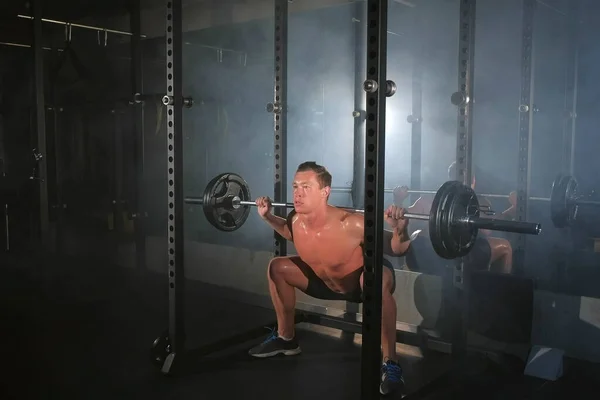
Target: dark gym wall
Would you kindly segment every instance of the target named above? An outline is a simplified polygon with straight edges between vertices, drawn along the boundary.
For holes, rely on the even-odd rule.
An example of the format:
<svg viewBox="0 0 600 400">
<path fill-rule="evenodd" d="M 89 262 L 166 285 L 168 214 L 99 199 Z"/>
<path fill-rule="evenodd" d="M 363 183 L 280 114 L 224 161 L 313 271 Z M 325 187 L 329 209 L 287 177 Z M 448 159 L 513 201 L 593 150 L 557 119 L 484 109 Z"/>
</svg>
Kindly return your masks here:
<svg viewBox="0 0 600 400">
<path fill-rule="evenodd" d="M 354 27 L 355 7 L 351 4 L 321 10 L 299 13 L 290 16 L 289 22 L 288 69 L 289 86 L 288 91 L 289 104 L 288 127 L 288 200 L 292 199 L 291 185 L 296 168 L 302 162 L 312 160 L 326 166 L 333 176 L 333 187 L 351 188 L 353 179 L 354 123 L 352 116 L 355 84 L 354 71 L 355 48 Z M 351 205 L 351 196 L 349 192 L 341 193 L 333 191 L 330 201 L 336 204 Z"/>
<path fill-rule="evenodd" d="M 0 130 L 2 134 L 2 157 L 0 173 L 4 176 L 3 182 L 9 189 L 2 192 L 3 198 L 9 205 L 11 216 L 9 223 L 10 238 L 9 247 L 13 249 L 22 248 L 31 236 L 35 234 L 36 229 L 34 207 L 36 207 L 33 197 L 35 186 L 29 179 L 34 163 L 32 152 L 31 141 L 33 133 L 31 122 L 31 94 L 32 78 L 27 69 L 21 66 L 31 64 L 33 56 L 27 48 L 6 47 L 2 46 L 0 50 L 0 66 L 1 70 L 0 85 Z M 6 241 L 5 234 L 5 217 L 0 223 L 2 231 L 2 248 L 5 248 Z"/>
<path fill-rule="evenodd" d="M 455 106 L 451 104 L 450 99 L 451 94 L 456 91 L 458 68 L 457 60 L 458 42 L 458 16 L 459 4 L 457 0 L 441 1 L 423 2 L 417 9 L 423 27 L 420 31 L 421 35 L 418 39 L 423 49 L 422 70 L 423 93 L 422 104 L 423 119 L 422 128 L 422 185 L 424 189 L 436 189 L 447 179 L 447 168 L 455 158 L 456 150 L 456 131 L 457 111 Z"/>
<path fill-rule="evenodd" d="M 475 64 L 475 104 L 474 121 L 475 131 L 473 142 L 477 193 L 492 193 L 507 194 L 516 188 L 517 173 L 519 100 L 521 83 L 522 0 L 499 2 L 480 0 L 478 4 Z M 534 24 L 534 110 L 532 114 L 533 130 L 531 143 L 530 196 L 548 197 L 554 177 L 565 168 L 563 160 L 563 138 L 568 120 L 567 109 L 568 83 L 574 78 L 569 72 L 570 52 L 569 11 L 567 1 L 537 3 Z M 539 288 L 576 293 L 591 293 L 581 286 L 583 282 L 573 282 L 565 277 L 565 270 L 560 262 L 565 256 L 564 233 L 554 228 L 550 219 L 548 203 L 532 200 L 529 204 L 528 219 L 540 222 L 544 228 L 544 240 L 529 238 L 524 269 L 515 272 L 537 280 Z M 505 199 L 492 199 L 493 209 L 501 212 L 509 206 Z M 514 235 L 505 235 L 509 239 L 515 239 Z M 574 156 L 579 159 L 577 151 Z"/>
<path fill-rule="evenodd" d="M 396 2 L 390 2 L 388 13 L 388 41 L 387 66 L 388 80 L 394 81 L 398 87 L 395 95 L 387 99 L 386 106 L 386 117 L 385 188 L 392 188 L 410 183 L 411 171 L 411 134 L 412 126 L 407 121 L 407 117 L 412 114 L 412 95 L 413 59 L 412 53 L 414 44 L 419 38 L 424 30 L 419 23 L 417 10 Z M 392 204 L 392 195 L 387 193 L 385 199 L 386 204 Z"/>
<path fill-rule="evenodd" d="M 195 100 L 192 109 L 184 109 L 184 195 L 189 196 L 201 196 L 208 181 L 218 173 L 233 172 L 241 174 L 250 184 L 253 193 L 272 193 L 273 143 L 272 118 L 264 108 L 272 98 L 273 65 L 272 50 L 273 20 L 265 19 L 234 25 L 226 25 L 184 33 L 184 93 Z M 166 191 L 166 119 L 164 106 L 158 100 L 146 103 L 144 114 L 145 208 L 148 212 L 147 235 L 162 238 L 166 233 L 167 202 Z M 207 222 L 200 206 L 188 206 L 186 210 L 185 227 L 188 240 L 214 244 L 226 244 L 253 249 L 269 248 L 271 231 L 256 220 L 253 212 L 244 228 L 232 233 L 219 232 Z M 146 93 L 161 93 L 165 91 L 165 38 L 158 37 L 144 41 L 144 57 L 154 62 L 144 64 L 144 89 Z"/>
<path fill-rule="evenodd" d="M 128 189 L 132 186 L 129 180 L 133 178 L 128 155 L 131 147 L 129 112 L 127 100 L 130 96 L 130 86 L 129 59 L 123 49 L 128 49 L 128 39 L 121 37 L 99 37 L 95 32 L 72 28 L 70 42 L 65 42 L 64 27 L 53 27 L 52 42 L 47 44 L 55 51 L 45 53 L 46 68 L 48 72 L 48 81 L 45 87 L 47 110 L 47 142 L 57 150 L 53 164 L 57 174 L 57 192 L 50 194 L 51 206 L 60 202 L 67 205 L 58 222 L 59 215 L 54 213 L 54 218 L 61 226 L 63 237 L 62 250 L 68 253 L 85 254 L 96 254 L 114 261 L 120 241 L 115 236 L 110 240 L 116 222 L 113 217 L 114 201 L 119 197 L 126 202 L 121 205 L 127 212 Z M 123 156 L 117 158 L 116 148 L 119 142 Z"/>
<path fill-rule="evenodd" d="M 473 141 L 474 161 L 478 178 L 477 191 L 506 194 L 515 188 L 517 176 L 518 132 L 518 109 L 520 92 L 522 0 L 510 0 L 499 3 L 491 0 L 478 1 L 475 52 L 474 137 Z M 426 1 L 418 9 L 428 28 L 421 37 L 426 56 L 423 61 L 424 77 L 423 110 L 423 178 L 425 187 L 436 187 L 447 178 L 446 169 L 454 157 L 456 122 L 456 108 L 450 104 L 450 96 L 456 89 L 457 15 L 458 1 Z M 567 28 L 566 17 L 552 8 L 539 5 L 535 23 L 535 38 L 536 76 L 535 95 L 540 111 L 535 114 L 532 162 L 532 196 L 547 196 L 555 173 L 559 170 L 562 158 L 561 147 L 555 145 L 557 140 L 562 143 L 563 115 L 566 84 L 567 46 L 564 37 Z"/>
<path fill-rule="evenodd" d="M 143 129 L 144 142 L 143 146 L 144 170 L 144 191 L 141 197 L 142 207 L 148 214 L 145 224 L 145 233 L 149 236 L 164 236 L 166 242 L 167 194 L 166 121 L 165 108 L 160 98 L 156 98 L 146 102 L 144 106 Z M 155 38 L 142 41 L 143 47 L 143 87 L 144 93 L 166 93 L 165 65 L 166 61 L 164 38 Z"/>
<path fill-rule="evenodd" d="M 533 133 L 530 145 L 531 152 L 530 187 L 529 196 L 549 197 L 553 180 L 564 170 L 563 152 L 563 139 L 565 123 L 568 119 L 566 108 L 567 80 L 574 78 L 567 75 L 570 63 L 568 41 L 570 37 L 569 30 L 569 5 L 563 1 L 557 1 L 553 3 L 538 3 L 534 20 L 534 95 L 533 124 Z M 532 200 L 529 203 L 528 219 L 539 221 L 544 227 L 544 240 L 527 239 L 525 275 L 536 280 L 539 288 L 561 292 L 573 292 L 574 287 L 565 278 L 564 269 L 561 263 L 565 256 L 564 232 L 553 227 L 552 222 L 549 217 L 549 203 Z"/>
<path fill-rule="evenodd" d="M 226 172 L 239 173 L 250 184 L 252 196 L 272 195 L 273 179 L 273 133 L 272 116 L 266 112 L 266 104 L 271 101 L 273 76 L 272 36 L 273 20 L 261 20 L 242 24 L 217 27 L 197 32 L 187 32 L 183 39 L 188 43 L 184 49 L 184 91 L 195 99 L 194 107 L 184 112 L 184 128 L 186 144 L 184 156 L 185 180 L 184 194 L 197 196 L 202 195 L 207 183 L 216 175 Z M 220 232 L 207 222 L 200 207 L 188 207 L 186 217 L 186 235 L 191 240 L 215 244 L 226 244 L 255 250 L 268 249 L 271 242 L 268 229 L 258 218 L 254 209 L 245 225 L 233 234 Z"/>
<path fill-rule="evenodd" d="M 535 28 L 534 45 L 535 80 L 534 103 L 534 129 L 531 160 L 532 166 L 530 196 L 549 197 L 553 180 L 563 167 L 563 135 L 564 123 L 567 118 L 565 107 L 567 79 L 572 79 L 567 73 L 569 60 L 568 43 L 569 35 L 568 13 L 569 8 L 566 2 L 557 2 L 556 9 L 538 4 L 534 24 Z M 539 204 L 535 206 L 547 206 Z"/>
<path fill-rule="evenodd" d="M 600 116 L 598 112 L 600 105 L 600 97 L 598 93 L 598 82 L 597 78 L 600 67 L 600 50 L 597 44 L 597 39 L 600 34 L 600 25 L 596 17 L 600 12 L 600 5 L 597 1 L 589 0 L 583 0 L 581 8 L 586 11 L 580 13 L 579 35 L 580 39 L 579 60 L 579 77 L 577 113 L 577 131 L 575 151 L 575 172 L 580 185 L 588 191 L 594 189 L 596 193 L 600 193 L 600 180 L 598 176 L 600 169 L 600 158 L 597 151 L 600 147 L 600 136 L 598 132 L 600 124 Z"/>
<path fill-rule="evenodd" d="M 475 171 L 477 181 L 476 188 L 478 192 L 507 194 L 516 188 L 517 176 L 518 134 L 518 103 L 520 94 L 521 64 L 521 0 L 509 0 L 501 2 L 483 0 L 477 2 L 477 14 L 475 50 L 474 114 L 473 159 L 478 171 Z"/>
<path fill-rule="evenodd" d="M 108 228 L 106 212 L 110 207 L 111 191 L 110 185 L 111 179 L 110 144 L 114 137 L 115 126 L 114 99 L 128 94 L 128 62 L 111 53 L 124 41 L 109 38 L 104 47 L 104 39 L 100 44 L 97 33 L 73 28 L 68 44 L 63 26 L 43 24 L 43 32 L 46 115 L 47 156 L 45 161 L 52 180 L 48 178 L 51 227 L 56 228 L 58 203 L 67 205 L 64 222 L 89 227 L 99 224 L 104 231 Z M 3 141 L 6 157 L 4 165 L 8 180 L 19 182 L 19 192 L 27 195 L 11 203 L 10 222 L 22 221 L 9 229 L 13 248 L 37 237 L 36 224 L 37 215 L 36 194 L 38 184 L 33 149 L 38 147 L 34 121 L 33 54 L 29 48 L 2 45 L 0 49 L 4 65 L 2 69 Z M 7 34 L 14 43 L 28 45 L 32 37 Z M 7 22 L 8 26 L 22 27 L 25 32 L 32 22 L 23 19 Z M 25 226 L 28 231 L 26 237 L 20 237 Z M 28 208 L 28 212 L 20 212 L 19 208 Z M 56 173 L 59 182 L 53 181 Z M 59 188 L 62 195 L 58 199 Z"/>
</svg>

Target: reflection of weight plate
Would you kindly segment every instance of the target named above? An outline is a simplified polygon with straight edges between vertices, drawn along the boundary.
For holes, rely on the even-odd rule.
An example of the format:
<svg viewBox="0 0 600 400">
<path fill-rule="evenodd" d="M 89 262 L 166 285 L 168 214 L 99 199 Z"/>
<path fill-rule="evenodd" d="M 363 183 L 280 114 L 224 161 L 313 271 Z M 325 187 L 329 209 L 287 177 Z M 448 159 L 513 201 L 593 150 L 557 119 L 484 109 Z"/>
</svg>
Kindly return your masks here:
<svg viewBox="0 0 600 400">
<path fill-rule="evenodd" d="M 162 367 L 167 357 L 171 352 L 171 344 L 168 335 L 168 331 L 165 331 L 162 335 L 156 338 L 153 343 L 151 350 L 151 358 L 153 363 L 158 366 Z"/>
<path fill-rule="evenodd" d="M 473 190 L 457 181 L 450 181 L 443 184 L 437 192 L 432 204 L 429 222 L 430 238 L 433 248 L 440 257 L 447 259 L 452 259 L 462 257 L 469 253 L 477 237 L 478 229 L 466 221 L 470 218 L 479 218 L 479 206 L 477 198 Z"/>
<path fill-rule="evenodd" d="M 250 189 L 248 185 L 241 176 L 234 173 L 224 173 L 218 175 L 209 182 L 203 194 L 203 211 L 209 223 L 221 231 L 230 232 L 237 230 L 246 222 L 250 212 L 250 207 L 246 206 L 242 206 L 232 207 L 230 199 L 236 197 L 244 201 L 251 201 L 251 196 Z"/>
<path fill-rule="evenodd" d="M 574 215 L 575 204 L 574 201 L 577 188 L 577 181 L 571 176 L 565 176 L 559 175 L 554 181 L 551 194 L 551 218 L 555 226 L 559 228 L 563 228 L 569 226 Z"/>
</svg>

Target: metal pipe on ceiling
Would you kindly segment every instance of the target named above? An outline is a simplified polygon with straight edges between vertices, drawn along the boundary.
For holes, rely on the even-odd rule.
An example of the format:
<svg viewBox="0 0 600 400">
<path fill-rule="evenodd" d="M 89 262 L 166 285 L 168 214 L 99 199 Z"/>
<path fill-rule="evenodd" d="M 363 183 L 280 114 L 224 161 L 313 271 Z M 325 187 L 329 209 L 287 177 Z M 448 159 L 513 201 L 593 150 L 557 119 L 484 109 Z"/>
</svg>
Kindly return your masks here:
<svg viewBox="0 0 600 400">
<path fill-rule="evenodd" d="M 8 42 L 0 42 L 0 45 L 7 46 L 16 47 L 27 48 L 31 48 L 31 45 L 18 43 Z M 42 47 L 43 50 L 49 50 L 49 51 L 53 50 L 52 48 L 46 47 Z M 64 50 L 59 48 L 60 49 L 56 49 L 60 52 L 61 52 Z"/>
<path fill-rule="evenodd" d="M 52 19 L 42 18 L 43 23 L 44 22 L 61 25 L 65 25 L 78 28 L 98 31 L 129 36 L 134 35 L 130 32 L 122 31 L 100 27 L 69 22 L 56 20 Z M 31 16 L 23 15 L 19 14 L 17 17 L 25 19 L 33 20 L 35 18 Z M 145 38 L 145 35 L 140 34 L 140 37 Z"/>
</svg>

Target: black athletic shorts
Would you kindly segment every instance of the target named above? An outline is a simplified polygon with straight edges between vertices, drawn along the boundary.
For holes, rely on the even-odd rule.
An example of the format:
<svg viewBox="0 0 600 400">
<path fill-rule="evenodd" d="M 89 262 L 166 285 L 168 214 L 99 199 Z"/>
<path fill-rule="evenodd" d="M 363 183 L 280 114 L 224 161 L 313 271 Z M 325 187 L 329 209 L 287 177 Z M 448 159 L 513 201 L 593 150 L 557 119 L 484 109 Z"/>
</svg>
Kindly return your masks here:
<svg viewBox="0 0 600 400">
<path fill-rule="evenodd" d="M 363 269 L 361 268 L 356 271 L 356 287 L 353 291 L 346 293 L 335 292 L 326 285 L 324 281 L 317 276 L 312 268 L 298 257 L 291 257 L 291 259 L 308 279 L 308 285 L 304 293 L 314 298 L 325 300 L 338 300 L 356 303 L 363 303 L 363 293 L 360 284 L 360 276 Z M 392 293 L 394 293 L 396 284 L 396 280 L 393 265 L 384 257 L 383 266 L 391 270 L 392 276 Z"/>
<path fill-rule="evenodd" d="M 438 256 L 434 249 L 428 236 L 421 234 L 416 239 L 412 240 L 405 258 L 406 265 L 410 271 L 415 271 L 437 275 L 441 275 L 449 260 L 446 260 Z M 472 249 L 465 258 L 465 263 L 469 265 L 472 270 L 487 270 L 491 260 L 491 248 L 487 239 L 480 236 L 477 239 Z"/>
<path fill-rule="evenodd" d="M 298 257 L 292 257 L 291 259 L 299 268 L 308 279 L 308 285 L 305 293 L 312 297 L 324 300 L 339 300 L 357 303 L 362 303 L 363 299 L 363 294 L 360 285 L 360 276 L 363 268 L 358 269 L 356 273 L 356 289 L 348 293 L 339 293 L 332 290 L 317 276 L 312 268 Z M 396 279 L 393 266 L 390 261 L 384 258 L 383 263 L 384 267 L 389 268 L 392 273 L 392 293 L 394 293 L 396 285 Z M 292 219 L 296 210 L 292 210 L 288 215 L 286 219 L 286 224 L 293 238 Z"/>
</svg>

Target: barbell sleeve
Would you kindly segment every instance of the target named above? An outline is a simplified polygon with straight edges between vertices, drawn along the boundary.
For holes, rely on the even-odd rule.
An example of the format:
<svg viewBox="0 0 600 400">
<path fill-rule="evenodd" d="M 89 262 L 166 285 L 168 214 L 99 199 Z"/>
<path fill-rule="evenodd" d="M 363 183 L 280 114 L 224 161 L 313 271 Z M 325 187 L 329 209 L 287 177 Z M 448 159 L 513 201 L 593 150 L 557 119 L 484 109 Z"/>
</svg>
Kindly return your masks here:
<svg viewBox="0 0 600 400">
<path fill-rule="evenodd" d="M 537 235 L 541 234 L 541 225 L 537 223 L 516 221 L 509 221 L 496 219 L 480 218 L 470 218 L 468 222 L 478 229 L 486 229 L 491 230 L 526 234 Z"/>
<path fill-rule="evenodd" d="M 185 199 L 184 197 L 184 202 L 188 204 L 201 205 L 205 204 L 204 203 L 203 199 L 199 197 L 186 197 Z"/>
</svg>

